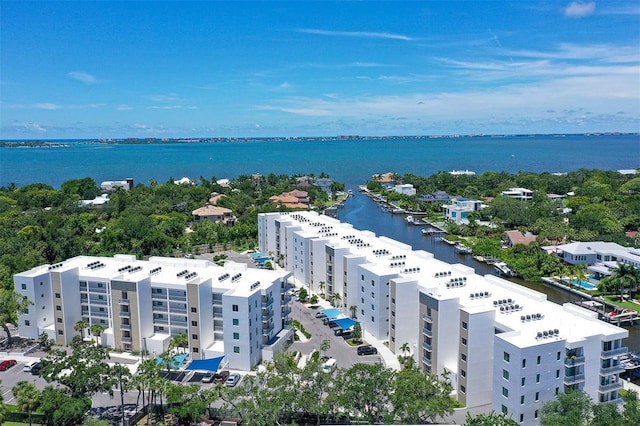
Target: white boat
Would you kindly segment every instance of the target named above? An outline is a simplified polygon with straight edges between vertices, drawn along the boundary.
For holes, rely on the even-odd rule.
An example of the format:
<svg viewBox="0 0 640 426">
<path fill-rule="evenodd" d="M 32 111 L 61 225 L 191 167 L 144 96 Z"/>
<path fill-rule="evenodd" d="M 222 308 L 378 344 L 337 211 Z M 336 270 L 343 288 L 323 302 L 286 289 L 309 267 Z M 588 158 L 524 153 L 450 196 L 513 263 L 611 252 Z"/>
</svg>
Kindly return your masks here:
<svg viewBox="0 0 640 426">
<path fill-rule="evenodd" d="M 494 265 L 496 272 L 500 275 L 502 275 L 510 277 L 515 275 L 513 271 L 509 268 L 507 264 L 503 262 L 496 262 Z"/>
<path fill-rule="evenodd" d="M 406 216 L 405 220 L 408 224 L 412 224 L 414 223 L 414 219 L 412 215 L 407 215 L 409 216 Z"/>
<path fill-rule="evenodd" d="M 472 249 L 469 247 L 462 244 L 457 244 L 454 248 L 456 253 L 461 254 L 467 255 L 472 253 Z"/>
</svg>

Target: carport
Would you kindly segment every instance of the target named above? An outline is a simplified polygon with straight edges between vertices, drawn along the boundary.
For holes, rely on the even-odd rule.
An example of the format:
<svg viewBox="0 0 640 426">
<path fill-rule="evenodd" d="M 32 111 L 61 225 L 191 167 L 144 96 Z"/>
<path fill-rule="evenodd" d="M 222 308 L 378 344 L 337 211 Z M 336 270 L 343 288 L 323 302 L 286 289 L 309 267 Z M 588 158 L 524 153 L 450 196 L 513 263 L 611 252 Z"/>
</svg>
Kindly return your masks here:
<svg viewBox="0 0 640 426">
<path fill-rule="evenodd" d="M 184 369 L 187 370 L 208 371 L 213 372 L 217 371 L 221 363 L 225 356 L 221 356 L 221 357 L 205 359 L 201 360 L 194 360 Z"/>
<path fill-rule="evenodd" d="M 354 326 L 354 325 L 358 323 L 358 321 L 356 321 L 350 318 L 340 318 L 342 319 L 338 319 L 334 320 L 334 322 L 342 331 L 347 330 Z"/>
</svg>

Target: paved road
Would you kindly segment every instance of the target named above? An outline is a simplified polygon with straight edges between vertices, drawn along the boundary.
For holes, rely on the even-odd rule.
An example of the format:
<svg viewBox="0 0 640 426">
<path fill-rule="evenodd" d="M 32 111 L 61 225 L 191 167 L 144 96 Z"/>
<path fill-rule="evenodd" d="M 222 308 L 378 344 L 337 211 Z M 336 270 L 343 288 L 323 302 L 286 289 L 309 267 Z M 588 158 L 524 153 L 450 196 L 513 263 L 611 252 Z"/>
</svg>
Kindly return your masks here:
<svg viewBox="0 0 640 426">
<path fill-rule="evenodd" d="M 321 342 L 326 339 L 330 341 L 330 348 L 326 353 L 327 356 L 335 358 L 338 362 L 338 366 L 347 368 L 356 363 L 368 363 L 383 362 L 382 357 L 378 355 L 358 356 L 356 348 L 348 345 L 343 337 L 334 335 L 333 330 L 323 324 L 321 319 L 315 318 L 315 314 L 323 308 L 311 309 L 294 299 L 291 305 L 292 309 L 291 318 L 294 320 L 298 320 L 311 335 L 310 341 L 305 342 L 297 341 L 290 347 L 289 351 L 298 351 L 305 355 L 310 354 L 314 349 L 320 351 Z"/>
</svg>

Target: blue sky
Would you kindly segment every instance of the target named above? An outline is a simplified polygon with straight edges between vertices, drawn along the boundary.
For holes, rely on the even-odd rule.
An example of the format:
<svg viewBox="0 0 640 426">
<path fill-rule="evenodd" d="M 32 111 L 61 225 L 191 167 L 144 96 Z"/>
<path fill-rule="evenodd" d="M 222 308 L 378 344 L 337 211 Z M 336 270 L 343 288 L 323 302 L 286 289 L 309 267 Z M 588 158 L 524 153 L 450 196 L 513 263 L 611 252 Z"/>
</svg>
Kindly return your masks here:
<svg viewBox="0 0 640 426">
<path fill-rule="evenodd" d="M 636 1 L 358 1 L 347 2 L 151 1 L 1 1 L 0 6 L 0 139 L 163 137 L 376 135 L 537 133 L 614 131 L 635 132 L 640 131 L 640 4 Z"/>
</svg>

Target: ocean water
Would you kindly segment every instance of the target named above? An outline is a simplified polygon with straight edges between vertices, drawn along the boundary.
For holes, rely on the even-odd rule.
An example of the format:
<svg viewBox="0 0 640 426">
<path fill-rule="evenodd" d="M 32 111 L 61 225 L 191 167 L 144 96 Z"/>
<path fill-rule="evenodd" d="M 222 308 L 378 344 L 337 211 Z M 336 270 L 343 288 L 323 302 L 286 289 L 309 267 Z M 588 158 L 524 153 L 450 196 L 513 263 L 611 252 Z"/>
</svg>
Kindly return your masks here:
<svg viewBox="0 0 640 426">
<path fill-rule="evenodd" d="M 222 142 L 179 144 L 146 144 L 134 145 L 70 143 L 68 147 L 52 148 L 0 148 L 0 187 L 14 182 L 18 187 L 31 183 L 47 183 L 57 188 L 66 180 L 90 176 L 98 183 L 107 180 L 120 180 L 130 177 L 137 183 L 148 184 L 150 179 L 165 183 L 171 178 L 234 178 L 243 174 L 319 174 L 324 172 L 351 188 L 364 183 L 374 174 L 391 171 L 402 175 L 406 173 L 428 176 L 439 171 L 467 169 L 479 174 L 487 171 L 510 172 L 566 172 L 581 169 L 632 169 L 640 167 L 640 135 L 599 136 L 574 136 L 469 137 L 416 139 L 394 138 L 374 140 L 259 142 Z"/>
</svg>

